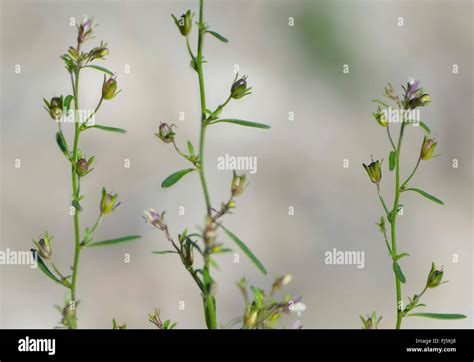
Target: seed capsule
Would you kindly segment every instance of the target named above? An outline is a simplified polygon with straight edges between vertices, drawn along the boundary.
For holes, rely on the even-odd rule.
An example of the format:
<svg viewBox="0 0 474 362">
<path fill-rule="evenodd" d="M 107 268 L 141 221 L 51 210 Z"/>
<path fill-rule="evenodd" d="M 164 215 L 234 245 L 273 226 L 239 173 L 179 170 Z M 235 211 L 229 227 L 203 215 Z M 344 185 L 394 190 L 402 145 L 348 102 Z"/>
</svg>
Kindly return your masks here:
<svg viewBox="0 0 474 362">
<path fill-rule="evenodd" d="M 420 158 L 423 160 L 429 160 L 433 157 L 433 153 L 438 143 L 433 140 L 435 139 L 430 139 L 425 136 L 423 142 L 420 153 Z"/>
<path fill-rule="evenodd" d="M 187 10 L 178 20 L 173 14 L 172 16 L 180 32 L 183 36 L 187 36 L 191 31 L 192 25 L 192 19 L 194 15 L 192 14 L 190 10 Z"/>
<path fill-rule="evenodd" d="M 236 78 L 231 87 L 231 91 L 230 91 L 232 99 L 240 99 L 247 95 L 251 93 L 251 91 L 250 93 L 251 88 L 247 88 L 247 76 L 243 76 L 242 78 L 238 79 L 238 74 Z"/>
<path fill-rule="evenodd" d="M 53 97 L 49 103 L 45 100 L 46 105 L 48 106 L 48 110 L 50 115 L 53 119 L 57 121 L 58 120 L 62 117 L 63 113 L 63 98 L 62 96 L 60 97 Z"/>
<path fill-rule="evenodd" d="M 104 187 L 102 190 L 102 196 L 100 206 L 100 211 L 102 215 L 105 215 L 111 213 L 117 207 L 121 204 L 120 203 L 116 203 L 118 197 L 118 193 L 114 194 L 107 193 L 106 189 Z"/>
<path fill-rule="evenodd" d="M 374 118 L 381 126 L 386 127 L 388 123 L 388 122 L 385 116 L 385 114 L 378 106 L 377 112 L 373 113 L 372 114 Z"/>
<path fill-rule="evenodd" d="M 445 273 L 441 270 L 437 270 L 433 261 L 432 266 L 432 267 L 428 276 L 427 283 L 427 287 L 430 288 L 434 288 L 438 286 L 442 283 L 443 273 Z"/>
<path fill-rule="evenodd" d="M 382 176 L 381 168 L 380 167 L 381 164 L 378 159 L 377 161 L 372 161 L 369 165 L 363 164 L 363 166 L 372 182 L 376 184 L 379 184 Z"/>
<path fill-rule="evenodd" d="M 159 127 L 158 133 L 155 134 L 159 139 L 165 143 L 170 143 L 174 141 L 175 133 L 174 131 L 173 133 L 172 127 L 175 125 L 170 125 L 166 123 L 161 123 Z"/>
<path fill-rule="evenodd" d="M 82 158 L 78 160 L 76 164 L 76 171 L 77 175 L 81 177 L 87 174 L 89 170 L 89 165 L 86 159 L 84 158 Z"/>
<path fill-rule="evenodd" d="M 47 231 L 45 231 L 42 237 L 37 241 L 33 241 L 36 246 L 41 257 L 45 259 L 49 259 L 51 257 L 52 253 L 52 249 L 51 242 L 52 238 Z"/>
<path fill-rule="evenodd" d="M 246 175 L 244 174 L 239 176 L 234 170 L 233 174 L 233 178 L 231 188 L 231 192 L 233 197 L 236 197 L 241 195 L 244 191 L 247 185 L 246 179 Z"/>
<path fill-rule="evenodd" d="M 102 95 L 104 99 L 109 100 L 115 97 L 119 92 L 117 92 L 117 82 L 115 78 L 116 77 L 111 77 L 105 82 L 104 82 L 102 90 Z"/>
</svg>

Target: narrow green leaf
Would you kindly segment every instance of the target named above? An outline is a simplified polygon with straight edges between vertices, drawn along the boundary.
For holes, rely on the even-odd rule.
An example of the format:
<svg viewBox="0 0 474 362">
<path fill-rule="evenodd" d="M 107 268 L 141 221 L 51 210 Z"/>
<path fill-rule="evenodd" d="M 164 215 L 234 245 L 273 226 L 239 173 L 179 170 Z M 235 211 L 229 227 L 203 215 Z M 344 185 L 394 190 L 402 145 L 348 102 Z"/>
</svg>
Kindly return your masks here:
<svg viewBox="0 0 474 362">
<path fill-rule="evenodd" d="M 424 122 L 420 121 L 415 123 L 413 123 L 420 126 L 425 132 L 428 137 L 431 133 L 431 130 L 430 129 Z"/>
<path fill-rule="evenodd" d="M 62 153 L 67 157 L 68 157 L 68 147 L 65 139 L 61 130 L 56 133 L 56 141 Z"/>
<path fill-rule="evenodd" d="M 397 261 L 406 256 L 410 256 L 409 255 L 408 253 L 402 253 L 400 254 L 395 257 L 396 261 Z"/>
<path fill-rule="evenodd" d="M 83 66 L 83 68 L 93 68 L 97 70 L 101 71 L 112 76 L 116 75 L 113 72 L 106 68 L 101 66 L 95 65 L 85 65 L 87 66 Z"/>
<path fill-rule="evenodd" d="M 243 120 L 235 119 L 223 119 L 216 121 L 211 123 L 211 124 L 222 123 L 230 123 L 248 127 L 251 127 L 263 129 L 267 129 L 271 128 L 270 126 L 265 124 L 247 121 Z"/>
<path fill-rule="evenodd" d="M 228 43 L 228 39 L 227 39 L 218 33 L 217 32 L 208 30 L 209 31 L 205 31 L 208 33 L 212 35 L 218 39 L 223 42 Z"/>
<path fill-rule="evenodd" d="M 43 273 L 51 279 L 56 282 L 62 285 L 64 285 L 63 284 L 60 279 L 57 278 L 49 269 L 46 265 L 43 260 L 40 256 L 37 250 L 33 249 L 31 249 L 31 253 L 32 252 L 34 257 L 38 259 L 37 260 L 38 266 Z"/>
<path fill-rule="evenodd" d="M 72 101 L 74 97 L 72 95 L 68 95 L 68 97 L 67 95 L 64 101 L 64 106 L 68 112 L 70 110 L 70 106 L 71 102 Z"/>
<path fill-rule="evenodd" d="M 193 146 L 191 142 L 192 141 L 187 141 L 188 150 L 191 156 L 194 156 L 195 151 Z"/>
<path fill-rule="evenodd" d="M 397 262 L 393 262 L 393 269 L 398 279 L 401 283 L 405 283 L 406 281 L 406 279 L 398 263 Z"/>
<path fill-rule="evenodd" d="M 264 300 L 264 291 L 254 286 L 250 286 L 250 290 L 251 289 L 253 293 L 255 298 L 254 298 L 257 309 L 258 309 L 261 307 Z"/>
<path fill-rule="evenodd" d="M 107 240 L 92 243 L 85 245 L 88 247 L 95 247 L 106 246 L 115 244 L 122 243 L 134 240 L 141 238 L 141 236 L 139 235 L 130 235 L 132 236 L 127 236 L 119 238 Z"/>
<path fill-rule="evenodd" d="M 257 267 L 262 273 L 266 275 L 267 273 L 266 269 L 256 256 L 255 256 L 245 244 L 245 243 L 241 241 L 238 237 L 229 230 L 222 225 L 219 226 L 226 232 L 226 233 L 240 248 L 249 258 Z"/>
<path fill-rule="evenodd" d="M 78 211 L 82 211 L 82 208 L 79 202 L 80 201 L 74 200 L 72 202 L 72 206 L 74 206 L 74 208 Z"/>
<path fill-rule="evenodd" d="M 163 188 L 167 188 L 175 184 L 176 183 L 187 174 L 195 170 L 194 168 L 190 168 L 188 169 L 184 169 L 176 172 L 167 177 L 162 183 L 161 186 Z"/>
<path fill-rule="evenodd" d="M 444 202 L 432 195 L 420 189 L 416 188 L 408 188 L 403 191 L 413 191 L 418 193 L 428 199 L 440 205 L 444 205 Z"/>
<path fill-rule="evenodd" d="M 396 153 L 395 151 L 391 151 L 389 155 L 389 168 L 390 172 L 391 170 L 392 172 L 395 167 L 396 159 Z"/>
<path fill-rule="evenodd" d="M 462 319 L 467 318 L 465 315 L 461 314 L 455 314 L 435 313 L 412 313 L 407 315 L 407 316 L 416 317 L 423 317 L 427 318 L 445 320 L 449 320 Z"/>
<path fill-rule="evenodd" d="M 171 254 L 177 254 L 177 251 L 169 250 L 164 250 L 160 251 L 154 251 L 151 253 L 160 255 Z"/>
<path fill-rule="evenodd" d="M 95 125 L 89 126 L 86 128 L 96 128 L 105 131 L 119 133 L 123 134 L 128 132 L 126 130 L 119 128 L 102 125 L 97 124 Z"/>
</svg>

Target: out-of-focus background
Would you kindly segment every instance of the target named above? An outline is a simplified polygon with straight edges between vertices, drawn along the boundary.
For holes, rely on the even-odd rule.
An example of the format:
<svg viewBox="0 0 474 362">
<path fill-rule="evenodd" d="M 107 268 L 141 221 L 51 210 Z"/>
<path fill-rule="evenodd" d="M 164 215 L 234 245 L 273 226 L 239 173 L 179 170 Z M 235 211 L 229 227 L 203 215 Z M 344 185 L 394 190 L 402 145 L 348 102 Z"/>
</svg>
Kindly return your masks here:
<svg viewBox="0 0 474 362">
<path fill-rule="evenodd" d="M 210 1 L 205 8 L 205 21 L 231 41 L 226 45 L 209 36 L 205 43 L 207 101 L 214 108 L 227 97 L 236 64 L 247 77 L 254 94 L 229 105 L 224 115 L 268 123 L 273 127 L 267 131 L 228 125 L 213 126 L 208 132 L 206 171 L 214 205 L 228 197 L 231 172 L 217 170 L 217 156 L 258 156 L 258 168 L 233 215 L 226 218 L 227 226 L 243 239 L 268 268 L 269 276 L 263 276 L 242 254 L 239 263 L 234 263 L 230 254 L 218 258 L 222 270 L 216 273 L 219 322 L 223 324 L 241 314 L 243 303 L 235 282 L 243 276 L 259 287 L 270 288 L 274 276 L 289 272 L 294 276 L 286 291 L 302 296 L 308 310 L 300 317 L 293 315 L 282 323 L 290 328 L 297 317 L 306 328 L 360 328 L 359 315 L 374 311 L 383 316 L 381 328 L 394 328 L 395 293 L 392 266 L 382 238 L 375 224 L 382 212 L 373 186 L 360 165 L 371 157 L 388 159 L 389 145 L 384 131 L 372 118 L 373 98 L 382 97 L 383 87 L 390 81 L 397 89 L 411 77 L 420 78 L 432 97 L 432 105 L 422 110 L 422 117 L 435 133 L 441 157 L 423 163 L 412 184 L 438 196 L 446 202 L 443 208 L 415 194 L 403 194 L 404 214 L 399 220 L 399 251 L 411 254 L 400 261 L 408 282 L 403 288 L 405 298 L 422 290 L 432 261 L 444 268 L 448 283 L 425 294 L 426 311 L 465 313 L 469 319 L 458 321 L 438 321 L 410 318 L 403 323 L 406 328 L 472 328 L 473 305 L 472 120 L 472 1 Z M 168 248 L 163 236 L 140 219 L 144 208 L 165 209 L 172 234 L 202 224 L 205 207 L 197 175 L 189 175 L 171 189 L 161 189 L 160 182 L 172 172 L 187 166 L 171 148 L 154 139 L 160 120 L 175 123 L 180 146 L 190 139 L 197 143 L 199 124 L 199 94 L 196 76 L 190 67 L 184 41 L 171 18 L 190 8 L 197 12 L 197 1 L 47 1 L 1 0 L 1 250 L 30 250 L 32 241 L 46 229 L 53 234 L 54 262 L 65 271 L 73 261 L 72 219 L 69 215 L 70 168 L 54 142 L 56 126 L 42 107 L 42 98 L 71 93 L 68 75 L 59 56 L 75 43 L 76 31 L 69 18 L 95 17 L 97 38 L 86 43 L 86 49 L 107 40 L 111 52 L 104 65 L 117 72 L 121 94 L 103 105 L 96 122 L 128 129 L 127 136 L 88 130 L 81 138 L 81 150 L 87 155 L 96 155 L 95 170 L 83 180 L 83 226 L 90 225 L 96 218 L 102 185 L 120 194 L 121 206 L 103 221 L 95 240 L 128 234 L 142 234 L 142 239 L 126 245 L 82 251 L 78 281 L 80 328 L 110 328 L 112 316 L 134 328 L 148 328 L 147 313 L 160 306 L 163 317 L 177 321 L 180 328 L 204 328 L 201 300 L 196 286 L 175 256 L 152 255 L 151 251 Z M 52 305 L 62 304 L 65 290 L 28 266 L 0 266 L 0 328 L 51 328 L 61 318 Z M 82 108 L 93 108 L 99 98 L 102 74 L 92 70 L 82 72 L 80 96 Z M 332 250 L 365 251 L 365 267 L 324 264 L 324 252 Z M 415 164 L 423 136 L 421 129 L 409 128 L 401 162 L 405 176 Z M 382 189 L 391 204 L 392 176 L 384 163 Z M 191 36 L 192 47 L 196 45 L 195 27 Z M 349 74 L 343 74 L 343 64 L 349 65 Z M 125 159 L 130 159 L 131 168 L 124 168 Z M 15 168 L 16 159 L 21 159 L 21 168 Z M 21 74 L 15 72 L 15 65 L 21 65 Z M 128 252 L 131 263 L 123 263 Z M 182 205 L 186 215 L 177 214 Z M 451 167 L 455 158 L 460 167 Z M 186 309 L 178 309 L 182 300 Z"/>
</svg>

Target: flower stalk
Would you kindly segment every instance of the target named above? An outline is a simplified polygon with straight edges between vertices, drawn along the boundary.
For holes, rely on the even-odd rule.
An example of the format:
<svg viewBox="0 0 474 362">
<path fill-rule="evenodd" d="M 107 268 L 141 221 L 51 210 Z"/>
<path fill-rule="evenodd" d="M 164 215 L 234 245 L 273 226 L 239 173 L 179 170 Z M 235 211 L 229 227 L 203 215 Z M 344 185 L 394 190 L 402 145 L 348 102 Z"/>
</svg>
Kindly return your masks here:
<svg viewBox="0 0 474 362">
<path fill-rule="evenodd" d="M 172 16 L 175 23 L 180 33 L 185 39 L 186 49 L 191 59 L 191 67 L 197 74 L 200 98 L 200 121 L 199 143 L 197 154 L 191 141 L 187 142 L 189 154 L 184 153 L 178 146 L 175 139 L 176 134 L 171 125 L 162 122 L 156 135 L 165 144 L 172 144 L 178 154 L 192 164 L 192 168 L 184 169 L 173 173 L 162 182 L 162 187 L 167 188 L 173 185 L 186 175 L 197 170 L 205 203 L 205 211 L 204 224 L 201 231 L 189 234 L 187 229 L 178 235 L 177 241 L 172 237 L 164 220 L 164 213 L 159 213 L 151 209 L 145 212 L 145 220 L 163 233 L 174 249 L 155 252 L 159 254 L 171 253 L 178 254 L 183 265 L 190 274 L 200 290 L 202 298 L 205 323 L 208 329 L 217 329 L 217 319 L 216 284 L 212 276 L 213 267 L 216 263 L 214 257 L 218 254 L 231 251 L 218 241 L 218 231 L 222 230 L 233 241 L 237 244 L 262 272 L 267 273 L 263 265 L 240 239 L 223 225 L 222 217 L 230 213 L 235 207 L 235 198 L 244 191 L 245 176 L 239 176 L 239 182 L 235 184 L 235 173 L 232 182 L 229 201 L 222 203 L 219 209 L 214 208 L 212 202 L 205 171 L 205 150 L 207 131 L 208 127 L 220 122 L 230 123 L 257 128 L 271 128 L 265 124 L 233 119 L 220 119 L 221 114 L 226 106 L 232 99 L 236 100 L 250 94 L 245 77 L 231 85 L 229 93 L 224 102 L 213 111 L 209 109 L 206 100 L 205 78 L 203 69 L 204 59 L 203 51 L 206 35 L 211 35 L 221 41 L 227 43 L 227 39 L 209 28 L 204 21 L 204 0 L 199 0 L 199 12 L 197 24 L 197 49 L 194 53 L 190 38 L 192 31 L 191 20 L 194 15 L 189 9 L 180 17 Z M 195 254 L 202 257 L 202 267 L 195 266 L 196 262 Z"/>
<path fill-rule="evenodd" d="M 50 259 L 52 252 L 51 238 L 46 231 L 44 235 L 35 245 L 39 249 L 31 251 L 38 257 L 40 269 L 43 273 L 55 282 L 60 284 L 68 290 L 66 294 L 64 307 L 57 306 L 58 311 L 62 314 L 61 327 L 72 329 L 77 329 L 77 307 L 79 303 L 77 292 L 77 284 L 81 254 L 84 248 L 103 246 L 126 242 L 140 238 L 137 234 L 104 241 L 94 241 L 93 236 L 104 215 L 111 213 L 119 205 L 116 201 L 118 194 L 110 195 L 103 189 L 99 210 L 99 215 L 95 223 L 91 228 L 86 227 L 84 233 L 81 233 L 80 213 L 82 212 L 81 202 L 85 196 L 81 194 L 81 180 L 93 171 L 91 167 L 95 157 L 85 158 L 80 149 L 80 137 L 86 130 L 94 128 L 115 133 L 126 133 L 123 129 L 96 124 L 90 125 L 89 122 L 100 109 L 104 100 L 109 100 L 117 95 L 117 84 L 114 74 L 106 68 L 91 63 L 96 60 L 103 60 L 109 53 L 106 43 L 101 42 L 100 46 L 92 49 L 88 53 L 82 50 L 84 43 L 90 39 L 94 29 L 92 19 L 87 19 L 78 26 L 77 46 L 68 48 L 67 53 L 61 56 L 70 77 L 72 95 L 53 97 L 50 102 L 44 99 L 45 109 L 56 122 L 58 130 L 56 134 L 56 139 L 58 146 L 71 167 L 71 175 L 72 193 L 71 200 L 73 220 L 74 255 L 71 270 L 71 275 L 65 275 L 54 265 Z M 97 105 L 87 118 L 81 120 L 80 99 L 79 95 L 81 71 L 87 68 L 92 69 L 114 76 L 103 82 L 102 95 Z M 62 130 L 63 117 L 69 115 L 72 110 L 74 114 L 74 131 L 72 148 L 69 147 Z M 47 261 L 52 269 L 48 268 Z"/>
<path fill-rule="evenodd" d="M 398 252 L 397 235 L 397 216 L 403 207 L 400 201 L 403 192 L 413 191 L 430 200 L 440 205 L 445 205 L 442 201 L 434 196 L 418 188 L 407 187 L 419 169 L 421 162 L 432 159 L 437 142 L 430 138 L 431 131 L 425 123 L 419 120 L 409 119 L 410 111 L 429 105 L 431 98 L 427 92 L 420 85 L 420 81 L 410 79 L 406 86 L 402 86 L 403 94 L 398 96 L 390 83 L 385 89 L 385 96 L 395 103 L 398 107 L 399 120 L 400 124 L 398 138 L 395 143 L 390 131 L 390 122 L 385 114 L 391 107 L 384 102 L 375 98 L 374 102 L 378 103 L 378 107 L 373 116 L 379 125 L 387 128 L 387 134 L 391 149 L 389 155 L 389 171 L 394 171 L 395 187 L 393 195 L 393 207 L 389 210 L 381 192 L 382 173 L 381 168 L 382 162 L 374 161 L 368 165 L 362 164 L 371 181 L 376 184 L 378 196 L 384 210 L 384 214 L 377 225 L 383 235 L 388 252 L 391 258 L 395 281 L 396 307 L 396 318 L 395 329 L 401 329 L 403 318 L 413 316 L 440 319 L 458 319 L 465 318 L 463 314 L 429 313 L 410 313 L 415 308 L 426 306 L 418 302 L 429 288 L 439 286 L 444 272 L 436 270 L 433 262 L 426 286 L 422 292 L 412 298 L 408 297 L 408 304 L 404 305 L 401 285 L 406 283 L 406 278 L 398 261 L 409 254 Z M 412 123 L 421 127 L 425 133 L 420 152 L 413 170 L 402 184 L 401 180 L 401 170 L 400 159 L 405 132 Z M 365 329 L 377 328 L 381 318 L 377 319 L 374 311 L 372 316 L 361 317 Z M 390 224 L 390 231 L 389 236 L 385 223 L 385 216 Z"/>
</svg>

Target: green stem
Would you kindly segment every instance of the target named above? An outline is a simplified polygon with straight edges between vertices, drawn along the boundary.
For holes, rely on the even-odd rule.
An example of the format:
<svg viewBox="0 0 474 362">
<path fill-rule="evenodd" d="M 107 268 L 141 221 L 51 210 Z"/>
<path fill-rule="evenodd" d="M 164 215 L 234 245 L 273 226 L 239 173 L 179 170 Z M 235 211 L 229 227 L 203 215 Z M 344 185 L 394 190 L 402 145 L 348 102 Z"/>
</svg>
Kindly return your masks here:
<svg viewBox="0 0 474 362">
<path fill-rule="evenodd" d="M 81 130 L 85 129 L 87 128 L 87 124 L 92 117 L 97 113 L 101 106 L 104 99 L 102 95 L 101 98 L 98 104 L 92 114 L 88 116 L 88 118 L 81 124 L 80 129 Z"/>
<path fill-rule="evenodd" d="M 73 165 L 71 171 L 73 194 L 73 199 L 77 200 L 79 196 L 78 193 L 78 176 L 75 171 L 75 165 L 77 161 L 79 137 L 80 133 L 79 124 L 79 103 L 78 99 L 79 81 L 79 70 L 78 69 L 75 74 L 74 89 L 75 124 L 75 129 L 73 149 L 72 160 Z M 76 284 L 80 253 L 81 249 L 80 244 L 79 210 L 75 209 L 74 212 L 74 224 L 75 246 L 75 251 L 70 291 L 71 289 L 71 301 L 77 306 L 76 297 Z"/>
<path fill-rule="evenodd" d="M 190 57 L 191 57 L 193 62 L 196 62 L 195 57 L 192 51 L 190 46 L 189 39 L 188 35 L 186 35 L 186 43 L 187 49 L 189 53 Z"/>
<path fill-rule="evenodd" d="M 400 129 L 400 133 L 398 142 L 398 146 L 396 149 L 396 161 L 395 168 L 396 172 L 395 175 L 396 179 L 395 192 L 395 196 L 394 203 L 391 216 L 391 237 L 392 247 L 391 249 L 394 256 L 397 255 L 396 228 L 396 221 L 400 196 L 400 163 L 399 165 L 400 154 L 404 131 L 405 124 L 402 119 L 402 124 Z M 397 315 L 396 329 L 400 329 L 403 316 L 402 313 L 401 302 L 402 298 L 401 287 L 401 282 L 395 274 L 397 305 L 396 303 Z"/>
<path fill-rule="evenodd" d="M 404 182 L 401 187 L 402 192 L 403 191 L 408 183 L 414 175 L 416 172 L 420 164 L 421 160 L 421 156 L 419 157 L 414 169 L 410 175 Z"/>
<path fill-rule="evenodd" d="M 202 66 L 202 50 L 204 38 L 204 25 L 203 16 L 204 0 L 200 0 L 199 19 L 198 28 L 199 26 L 197 61 L 197 69 L 199 81 L 201 108 L 201 123 L 199 149 L 200 164 L 199 171 L 200 178 L 206 204 L 207 215 L 206 219 L 212 217 L 212 208 L 204 170 L 204 151 L 206 128 L 206 102 L 203 71 Z M 206 281 L 203 293 L 203 302 L 206 322 L 208 329 L 217 329 L 215 299 L 211 294 L 211 292 L 208 287 L 210 281 Z M 204 275 L 209 275 L 210 260 L 210 256 L 208 252 L 204 252 Z M 206 244 L 206 250 L 208 247 Z"/>
<path fill-rule="evenodd" d="M 101 212 L 95 223 L 93 227 L 91 228 L 90 232 L 91 236 L 95 231 L 96 229 L 99 225 L 101 220 L 102 220 L 103 215 Z"/>
<path fill-rule="evenodd" d="M 391 222 L 389 215 L 391 215 L 390 214 L 387 207 L 382 195 L 381 195 L 380 191 L 380 187 L 377 183 L 377 189 L 379 198 L 386 214 L 388 221 Z"/>
<path fill-rule="evenodd" d="M 392 147 L 395 152 L 396 150 L 396 148 L 392 138 L 389 126 L 390 126 L 390 123 L 388 122 L 386 127 L 387 131 L 387 134 Z"/>
<path fill-rule="evenodd" d="M 204 82 L 204 77 L 202 67 L 202 50 L 204 33 L 203 30 L 204 25 L 203 18 L 203 0 L 200 0 L 199 27 L 198 44 L 198 48 L 197 63 L 200 93 L 201 107 L 201 120 L 200 141 L 199 146 L 200 166 L 199 172 L 207 209 L 207 213 L 210 217 L 212 210 L 212 208 L 204 171 L 204 151 L 206 128 L 205 120 L 206 118 L 206 100 Z"/>
</svg>

